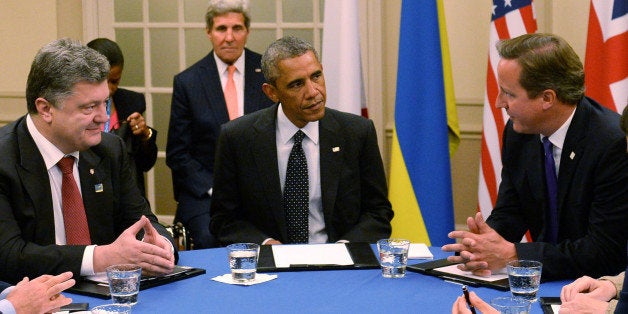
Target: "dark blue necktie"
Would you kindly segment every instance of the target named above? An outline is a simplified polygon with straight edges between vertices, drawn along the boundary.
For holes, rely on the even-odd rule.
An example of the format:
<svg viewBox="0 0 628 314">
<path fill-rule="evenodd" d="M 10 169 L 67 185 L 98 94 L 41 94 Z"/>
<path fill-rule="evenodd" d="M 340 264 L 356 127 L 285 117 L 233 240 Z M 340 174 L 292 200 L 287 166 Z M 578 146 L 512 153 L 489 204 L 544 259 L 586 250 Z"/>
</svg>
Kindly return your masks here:
<svg viewBox="0 0 628 314">
<path fill-rule="evenodd" d="M 300 129 L 293 137 L 294 143 L 292 150 L 289 156 L 284 187 L 283 200 L 282 205 L 285 212 L 287 228 L 288 243 L 308 243 L 309 223 L 308 225 L 309 207 L 309 200 L 308 177 L 307 161 L 302 146 L 302 141 L 305 135 Z"/>
<path fill-rule="evenodd" d="M 556 243 L 558 239 L 558 206 L 557 197 L 558 191 L 556 169 L 553 154 L 553 146 L 547 137 L 543 137 L 544 157 L 546 183 L 548 195 L 548 205 L 546 233 L 547 242 Z"/>
</svg>

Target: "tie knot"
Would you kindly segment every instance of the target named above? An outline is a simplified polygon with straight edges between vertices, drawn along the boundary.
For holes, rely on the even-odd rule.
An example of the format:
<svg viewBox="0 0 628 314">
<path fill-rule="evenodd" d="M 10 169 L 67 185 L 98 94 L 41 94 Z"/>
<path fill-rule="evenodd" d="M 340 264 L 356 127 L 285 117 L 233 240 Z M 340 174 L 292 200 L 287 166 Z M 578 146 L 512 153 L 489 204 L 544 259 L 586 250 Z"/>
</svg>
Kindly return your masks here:
<svg viewBox="0 0 628 314">
<path fill-rule="evenodd" d="M 296 145 L 300 145 L 305 136 L 305 133 L 303 131 L 299 130 L 298 130 L 293 137 L 295 146 Z"/>
<path fill-rule="evenodd" d="M 236 66 L 234 65 L 228 65 L 227 70 L 228 70 L 228 74 L 231 78 L 236 70 Z"/>
<path fill-rule="evenodd" d="M 58 167 L 59 167 L 63 174 L 71 174 L 73 171 L 74 159 L 76 159 L 72 156 L 65 156 L 57 163 Z"/>
</svg>

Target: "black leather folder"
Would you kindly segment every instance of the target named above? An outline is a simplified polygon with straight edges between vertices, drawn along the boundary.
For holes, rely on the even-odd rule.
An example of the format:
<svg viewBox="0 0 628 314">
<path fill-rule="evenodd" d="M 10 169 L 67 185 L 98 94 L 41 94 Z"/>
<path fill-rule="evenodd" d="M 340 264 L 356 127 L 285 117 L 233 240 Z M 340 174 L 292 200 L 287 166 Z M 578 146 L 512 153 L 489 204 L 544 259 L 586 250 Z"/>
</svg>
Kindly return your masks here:
<svg viewBox="0 0 628 314">
<path fill-rule="evenodd" d="M 172 282 L 177 281 L 196 276 L 206 273 L 205 269 L 182 266 L 175 266 L 173 273 L 161 276 L 142 276 L 140 283 L 140 290 L 144 290 L 149 288 L 166 284 Z M 88 280 L 84 279 L 85 280 L 80 280 L 71 288 L 67 290 L 68 292 L 96 297 L 104 299 L 110 299 L 111 296 L 108 284 Z"/>
<path fill-rule="evenodd" d="M 491 281 L 448 273 L 437 270 L 439 268 L 456 264 L 448 261 L 444 259 L 437 260 L 421 263 L 410 265 L 407 266 L 407 270 L 410 271 L 435 276 L 447 280 L 457 282 L 471 286 L 480 286 L 492 288 L 505 291 L 509 291 L 509 285 L 508 278 L 501 279 L 496 281 Z"/>
<path fill-rule="evenodd" d="M 268 272 L 297 271 L 326 270 L 353 269 L 372 269 L 380 267 L 379 261 L 375 255 L 369 243 L 357 242 L 344 243 L 354 264 L 346 265 L 332 265 L 328 264 L 318 265 L 292 265 L 289 267 L 276 267 L 271 245 L 264 245 L 260 246 L 260 251 L 258 260 L 257 271 L 261 273 Z"/>
</svg>

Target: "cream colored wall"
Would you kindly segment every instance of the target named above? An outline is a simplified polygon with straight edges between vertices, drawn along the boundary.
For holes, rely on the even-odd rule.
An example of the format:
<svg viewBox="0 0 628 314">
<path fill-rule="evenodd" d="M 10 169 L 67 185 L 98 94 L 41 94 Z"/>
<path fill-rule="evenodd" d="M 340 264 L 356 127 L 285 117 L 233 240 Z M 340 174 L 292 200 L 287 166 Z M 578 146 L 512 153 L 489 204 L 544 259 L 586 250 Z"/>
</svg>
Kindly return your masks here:
<svg viewBox="0 0 628 314">
<path fill-rule="evenodd" d="M 0 126 L 26 113 L 26 107 L 24 96 L 26 81 L 32 60 L 38 50 L 45 44 L 59 37 L 69 37 L 81 39 L 82 35 L 82 11 L 81 0 L 0 0 L 0 39 L 2 43 L 0 47 L 0 98 Z"/>
<path fill-rule="evenodd" d="M 477 201 L 477 187 L 483 102 L 485 85 L 491 0 L 444 0 L 453 71 L 454 85 L 462 136 L 461 144 L 452 161 L 453 185 L 456 223 L 461 224 L 467 216 L 474 212 Z M 25 113 L 24 88 L 31 61 L 37 50 L 46 43 L 60 37 L 83 38 L 82 9 L 81 0 L 0 0 L 0 69 L 4 75 L 0 75 L 0 125 L 16 118 Z M 539 31 L 556 33 L 569 41 L 583 60 L 584 56 L 589 6 L 589 0 L 558 1 L 536 0 L 535 5 Z M 383 117 L 375 117 L 385 121 L 386 131 L 384 158 L 387 165 L 389 160 L 390 132 L 394 123 L 394 115 L 399 19 L 401 0 L 382 0 L 382 29 L 383 73 L 382 82 L 384 86 L 382 98 L 384 103 Z"/>
</svg>

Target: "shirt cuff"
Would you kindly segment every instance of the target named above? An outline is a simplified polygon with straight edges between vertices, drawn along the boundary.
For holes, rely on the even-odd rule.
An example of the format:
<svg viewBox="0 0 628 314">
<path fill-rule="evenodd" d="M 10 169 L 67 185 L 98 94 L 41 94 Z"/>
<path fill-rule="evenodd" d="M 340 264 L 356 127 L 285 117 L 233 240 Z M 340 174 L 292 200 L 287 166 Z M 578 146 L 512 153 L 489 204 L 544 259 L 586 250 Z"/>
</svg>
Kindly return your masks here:
<svg viewBox="0 0 628 314">
<path fill-rule="evenodd" d="M 5 299 L 10 292 L 15 288 L 15 286 L 11 286 L 3 290 L 0 294 L 0 299 Z"/>
<path fill-rule="evenodd" d="M 15 308 L 14 307 L 11 302 L 5 299 L 4 299 L 0 301 L 0 313 L 5 314 L 16 314 Z"/>
<path fill-rule="evenodd" d="M 83 276 L 90 276 L 95 275 L 94 268 L 94 250 L 96 246 L 97 245 L 88 245 L 90 246 L 86 246 L 83 257 L 81 266 L 81 270 L 80 275 Z"/>
</svg>

